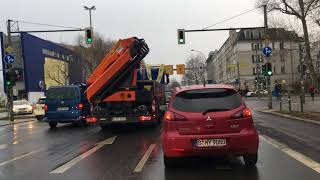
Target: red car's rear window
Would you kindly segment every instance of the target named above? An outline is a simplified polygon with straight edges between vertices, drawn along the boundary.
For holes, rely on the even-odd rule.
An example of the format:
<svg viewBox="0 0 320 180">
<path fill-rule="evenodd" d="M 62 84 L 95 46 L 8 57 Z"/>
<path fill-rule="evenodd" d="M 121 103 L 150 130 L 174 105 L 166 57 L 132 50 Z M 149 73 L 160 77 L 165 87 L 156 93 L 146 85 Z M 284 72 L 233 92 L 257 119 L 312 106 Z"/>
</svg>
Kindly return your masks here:
<svg viewBox="0 0 320 180">
<path fill-rule="evenodd" d="M 174 109 L 185 112 L 206 112 L 207 110 L 211 110 L 211 112 L 218 111 L 226 111 L 234 109 L 239 107 L 243 104 L 240 95 L 236 91 L 231 89 L 215 88 L 207 89 L 200 89 L 184 91 L 179 93 L 173 98 L 172 105 Z"/>
</svg>

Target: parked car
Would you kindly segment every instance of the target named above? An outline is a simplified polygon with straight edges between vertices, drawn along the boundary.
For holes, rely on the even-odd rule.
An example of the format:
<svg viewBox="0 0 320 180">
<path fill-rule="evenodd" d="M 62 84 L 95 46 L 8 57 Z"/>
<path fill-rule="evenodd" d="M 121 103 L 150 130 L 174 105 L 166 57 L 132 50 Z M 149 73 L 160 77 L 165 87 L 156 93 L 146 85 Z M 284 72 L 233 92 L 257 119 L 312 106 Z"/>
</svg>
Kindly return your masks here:
<svg viewBox="0 0 320 180">
<path fill-rule="evenodd" d="M 259 93 L 260 91 L 260 95 L 267 95 L 268 93 L 268 91 L 266 90 L 260 90 Z M 255 93 L 256 97 L 258 94 L 258 90 L 256 90 Z"/>
<path fill-rule="evenodd" d="M 232 86 L 213 84 L 211 85 L 198 85 L 186 87 L 182 87 L 172 94 L 172 98 L 168 108 L 164 116 L 163 128 L 161 134 L 161 139 L 164 156 L 164 161 L 165 167 L 169 168 L 175 165 L 179 157 L 194 156 L 221 156 L 228 155 L 243 156 L 246 167 L 252 167 L 256 164 L 258 157 L 259 138 L 253 122 L 251 110 L 245 104 L 238 92 Z"/>
<path fill-rule="evenodd" d="M 44 106 L 45 114 L 44 121 L 49 123 L 50 128 L 55 128 L 58 123 L 71 123 L 81 125 L 86 125 L 87 123 L 86 118 L 91 115 L 91 110 L 89 102 L 88 102 L 84 92 L 86 88 L 85 85 L 71 85 L 67 86 L 53 86 L 48 89 L 46 93 L 46 102 Z"/>
<path fill-rule="evenodd" d="M 32 114 L 33 112 L 33 107 L 31 103 L 30 103 L 26 100 L 15 100 L 17 101 L 13 101 L 13 113 L 16 114 Z"/>
<path fill-rule="evenodd" d="M 45 99 L 45 97 L 41 97 L 41 99 L 40 97 L 38 101 L 34 106 L 34 112 L 33 112 L 35 116 L 39 121 L 43 119 L 45 114 L 44 108 L 45 102 L 46 97 Z"/>
<path fill-rule="evenodd" d="M 250 91 L 248 92 L 247 93 L 247 97 L 251 97 L 255 96 L 255 92 Z"/>
</svg>

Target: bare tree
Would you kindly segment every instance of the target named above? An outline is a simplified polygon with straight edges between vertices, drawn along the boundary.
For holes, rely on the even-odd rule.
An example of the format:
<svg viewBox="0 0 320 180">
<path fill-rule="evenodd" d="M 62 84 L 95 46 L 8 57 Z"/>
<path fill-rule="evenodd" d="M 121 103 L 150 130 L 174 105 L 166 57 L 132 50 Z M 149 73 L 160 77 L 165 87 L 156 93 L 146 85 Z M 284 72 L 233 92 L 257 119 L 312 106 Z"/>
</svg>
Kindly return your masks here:
<svg viewBox="0 0 320 180">
<path fill-rule="evenodd" d="M 205 66 L 205 61 L 202 56 L 198 55 L 199 56 L 194 56 L 192 55 L 187 59 L 186 66 L 187 69 L 185 74 L 182 78 L 182 84 L 185 85 L 197 84 L 197 85 L 201 83 L 201 84 L 204 83 L 205 79 L 205 69 L 204 64 Z"/>
<path fill-rule="evenodd" d="M 86 45 L 84 36 L 83 35 L 79 35 L 76 40 L 76 44 L 73 50 L 79 53 L 82 57 L 84 61 L 84 68 L 85 78 L 86 78 L 90 75 L 105 56 L 112 48 L 115 43 L 115 41 L 109 39 L 105 40 L 102 35 L 98 34 L 100 33 L 95 32 L 94 34 L 94 38 L 93 45 L 89 47 Z"/>
<path fill-rule="evenodd" d="M 319 9 L 320 5 L 320 0 L 257 0 L 257 4 L 260 5 L 266 4 L 268 8 L 269 11 L 276 11 L 289 15 L 293 16 L 300 20 L 302 25 L 305 43 L 306 53 L 306 63 L 311 74 L 312 80 L 316 83 L 317 83 L 315 70 L 312 61 L 310 43 L 310 41 L 307 23 L 307 17 L 309 17 L 312 13 L 313 12 Z"/>
</svg>

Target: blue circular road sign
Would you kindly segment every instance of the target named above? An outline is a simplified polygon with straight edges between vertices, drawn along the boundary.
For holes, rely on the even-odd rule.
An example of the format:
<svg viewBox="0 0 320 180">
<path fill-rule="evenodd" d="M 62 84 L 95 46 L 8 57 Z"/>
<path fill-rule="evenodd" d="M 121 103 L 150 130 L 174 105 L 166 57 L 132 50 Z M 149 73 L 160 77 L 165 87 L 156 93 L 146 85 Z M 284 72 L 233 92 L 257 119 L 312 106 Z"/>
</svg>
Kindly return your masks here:
<svg viewBox="0 0 320 180">
<path fill-rule="evenodd" d="M 15 59 L 13 55 L 7 54 L 6 56 L 5 54 L 4 60 L 6 64 L 13 64 L 15 61 Z"/>
<path fill-rule="evenodd" d="M 269 47 L 264 47 L 266 48 L 262 48 L 264 49 L 262 50 L 264 55 L 267 57 L 270 57 L 272 52 L 272 49 Z"/>
</svg>

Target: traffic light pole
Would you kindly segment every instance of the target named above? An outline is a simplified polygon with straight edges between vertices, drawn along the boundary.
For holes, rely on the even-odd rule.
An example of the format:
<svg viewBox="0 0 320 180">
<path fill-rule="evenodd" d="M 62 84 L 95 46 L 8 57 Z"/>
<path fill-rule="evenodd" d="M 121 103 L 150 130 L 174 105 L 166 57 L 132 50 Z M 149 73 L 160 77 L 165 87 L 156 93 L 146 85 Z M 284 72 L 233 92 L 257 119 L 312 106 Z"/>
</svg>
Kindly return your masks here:
<svg viewBox="0 0 320 180">
<path fill-rule="evenodd" d="M 7 98 L 9 113 L 9 117 L 10 121 L 14 121 L 13 106 L 13 83 L 9 84 L 11 85 L 7 85 Z M 10 47 L 12 46 L 11 33 L 11 20 L 8 20 L 7 23 L 7 31 L 8 43 L 8 47 Z M 6 65 L 6 69 L 8 72 L 9 78 L 12 82 L 13 80 L 13 65 L 9 64 Z"/>
</svg>

